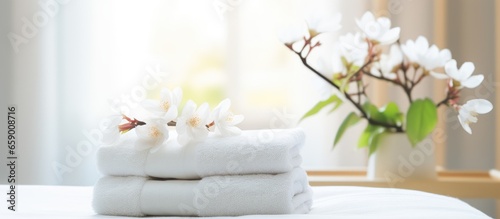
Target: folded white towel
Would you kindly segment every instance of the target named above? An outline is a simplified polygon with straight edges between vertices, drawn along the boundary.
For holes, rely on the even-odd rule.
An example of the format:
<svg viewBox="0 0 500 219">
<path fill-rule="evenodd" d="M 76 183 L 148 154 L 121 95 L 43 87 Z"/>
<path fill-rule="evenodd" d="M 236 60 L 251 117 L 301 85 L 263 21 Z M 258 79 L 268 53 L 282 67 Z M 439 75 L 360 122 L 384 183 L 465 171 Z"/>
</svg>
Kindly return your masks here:
<svg viewBox="0 0 500 219">
<path fill-rule="evenodd" d="M 120 142 L 114 146 L 100 147 L 97 153 L 97 160 L 98 168 L 102 174 L 116 176 L 147 176 L 159 178 L 194 179 L 199 179 L 206 176 L 221 175 L 282 173 L 290 171 L 301 164 L 302 160 L 298 150 L 303 146 L 305 136 L 302 129 L 272 130 L 261 130 L 243 131 L 241 135 L 230 137 L 222 137 L 215 135 L 209 136 L 205 141 L 182 146 L 177 143 L 175 131 L 170 133 L 171 137 L 160 149 L 153 153 L 147 151 L 137 151 L 133 146 L 137 137 L 132 133 L 123 136 Z"/>
<path fill-rule="evenodd" d="M 200 180 L 154 180 L 136 176 L 120 177 L 106 176 L 100 179 L 94 188 L 93 201 L 93 208 L 98 214 L 128 216 L 168 216 L 172 215 L 183 216 L 233 216 L 255 214 L 301 214 L 308 213 L 312 204 L 312 192 L 308 184 L 306 172 L 302 169 L 296 167 L 291 172 L 273 175 L 269 174 L 214 176 L 204 178 Z"/>
</svg>

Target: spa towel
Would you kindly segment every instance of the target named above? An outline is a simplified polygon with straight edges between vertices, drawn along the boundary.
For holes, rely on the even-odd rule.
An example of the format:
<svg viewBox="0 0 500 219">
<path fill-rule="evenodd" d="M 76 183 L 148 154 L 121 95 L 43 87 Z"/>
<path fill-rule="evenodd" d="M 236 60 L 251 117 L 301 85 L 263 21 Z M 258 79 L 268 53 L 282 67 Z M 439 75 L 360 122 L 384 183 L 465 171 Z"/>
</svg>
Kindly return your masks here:
<svg viewBox="0 0 500 219">
<path fill-rule="evenodd" d="M 288 172 L 302 163 L 302 159 L 299 152 L 304 143 L 305 134 L 301 128 L 273 130 L 255 130 L 243 131 L 240 136 L 224 137 L 216 135 L 210 135 L 204 142 L 194 143 L 183 146 L 178 144 L 175 131 L 170 131 L 170 139 L 161 146 L 156 152 L 152 153 L 147 150 L 138 152 L 133 146 L 137 138 L 134 132 L 123 136 L 117 145 L 100 147 L 97 153 L 97 162 L 98 168 L 102 174 L 114 176 L 136 176 L 153 177 L 166 179 L 170 178 L 181 179 L 199 179 L 206 176 L 221 175 L 252 174 L 272 174 Z"/>
<path fill-rule="evenodd" d="M 93 201 L 93 208 L 97 213 L 107 215 L 133 216 L 234 216 L 256 214 L 301 214 L 308 213 L 312 204 L 312 193 L 307 180 L 307 176 L 304 170 L 300 168 L 296 168 L 289 172 L 280 174 L 262 174 L 248 175 L 214 176 L 204 178 L 200 180 L 155 180 L 137 176 L 121 177 L 105 176 L 98 181 L 94 188 Z"/>
</svg>

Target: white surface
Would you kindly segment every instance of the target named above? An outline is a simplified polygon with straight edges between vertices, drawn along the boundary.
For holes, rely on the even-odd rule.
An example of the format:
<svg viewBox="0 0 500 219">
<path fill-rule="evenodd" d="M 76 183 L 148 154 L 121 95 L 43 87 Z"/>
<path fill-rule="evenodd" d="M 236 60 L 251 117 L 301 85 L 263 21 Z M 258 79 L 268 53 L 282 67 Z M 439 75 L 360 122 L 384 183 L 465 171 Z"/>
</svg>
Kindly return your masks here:
<svg viewBox="0 0 500 219">
<path fill-rule="evenodd" d="M 97 167 L 103 175 L 120 176 L 148 176 L 160 178 L 191 179 L 199 179 L 206 176 L 220 175 L 255 174 L 281 173 L 288 172 L 302 163 L 302 158 L 299 152 L 304 145 L 305 134 L 303 130 L 299 128 L 293 129 L 280 129 L 244 130 L 240 136 L 225 137 L 215 134 L 211 135 L 202 142 L 181 146 L 176 140 L 177 135 L 175 131 L 170 131 L 170 139 L 161 145 L 156 152 L 151 153 L 147 150 L 138 151 L 133 147 L 137 138 L 134 133 L 128 133 L 122 136 L 117 145 L 100 147 L 97 153 Z"/>
<path fill-rule="evenodd" d="M 314 194 L 314 201 L 311 214 L 303 215 L 275 215 L 271 217 L 283 218 L 399 218 L 490 218 L 465 203 L 457 199 L 415 191 L 396 189 L 353 187 L 313 187 Z M 16 219 L 25 218 L 49 219 L 66 218 L 122 218 L 109 216 L 96 215 L 91 207 L 92 187 L 39 186 L 26 186 L 20 185 L 18 192 L 18 211 L 14 213 L 7 212 L 7 208 L 4 204 L 0 211 L 0 218 Z M 250 215 L 243 218 L 270 218 L 270 215 Z M 7 191 L 8 186 L 2 185 L 0 191 Z M 210 217 L 214 219 L 218 217 Z"/>
<path fill-rule="evenodd" d="M 306 172 L 299 167 L 289 172 L 280 174 L 241 175 L 217 176 L 206 177 L 200 180 L 154 180 L 141 177 L 118 177 L 106 176 L 100 179 L 94 187 L 93 207 L 98 214 L 128 216 L 143 216 L 147 215 L 158 216 L 233 216 L 257 214 L 298 214 L 310 212 L 312 200 L 312 192 L 307 180 Z"/>
</svg>

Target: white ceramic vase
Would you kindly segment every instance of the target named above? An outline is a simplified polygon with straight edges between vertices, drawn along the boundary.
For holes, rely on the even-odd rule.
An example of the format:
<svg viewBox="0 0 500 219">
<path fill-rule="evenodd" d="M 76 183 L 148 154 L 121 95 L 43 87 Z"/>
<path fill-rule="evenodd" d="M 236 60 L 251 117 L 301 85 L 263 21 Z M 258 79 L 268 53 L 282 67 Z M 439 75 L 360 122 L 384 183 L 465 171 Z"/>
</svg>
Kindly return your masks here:
<svg viewBox="0 0 500 219">
<path fill-rule="evenodd" d="M 424 140 L 413 147 L 407 137 L 406 133 L 390 133 L 380 137 L 378 148 L 369 158 L 367 173 L 368 178 L 372 180 L 385 180 L 390 184 L 394 184 L 408 180 L 433 180 L 437 179 L 435 160 L 435 143 L 429 137 Z"/>
</svg>

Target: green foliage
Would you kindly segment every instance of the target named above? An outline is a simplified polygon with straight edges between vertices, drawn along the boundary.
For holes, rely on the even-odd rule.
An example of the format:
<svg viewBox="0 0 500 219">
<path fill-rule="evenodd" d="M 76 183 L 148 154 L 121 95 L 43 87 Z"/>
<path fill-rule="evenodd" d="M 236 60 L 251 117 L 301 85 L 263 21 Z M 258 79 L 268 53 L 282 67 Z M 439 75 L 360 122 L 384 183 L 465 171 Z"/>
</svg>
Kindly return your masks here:
<svg viewBox="0 0 500 219">
<path fill-rule="evenodd" d="M 322 101 L 319 102 L 308 111 L 300 120 L 301 121 L 306 118 L 307 118 L 316 114 L 320 111 L 327 106 L 334 104 L 332 111 L 338 108 L 343 101 L 336 95 L 335 94 L 326 100 Z"/>
<path fill-rule="evenodd" d="M 355 76 L 358 72 L 360 68 L 361 67 L 353 64 L 355 63 L 352 63 L 348 62 L 346 58 L 342 56 L 341 59 L 341 61 L 343 65 L 346 69 L 347 71 L 346 75 L 341 81 L 340 86 L 339 84 L 340 90 L 341 92 L 345 92 L 348 90 L 348 86 L 351 81 L 351 78 Z"/>
<path fill-rule="evenodd" d="M 333 146 L 335 146 L 341 138 L 347 129 L 352 126 L 359 122 L 361 119 L 356 113 L 352 112 L 344 119 L 344 120 L 341 124 L 336 134 Z"/>
<path fill-rule="evenodd" d="M 384 121 L 386 120 L 385 115 L 380 112 L 377 107 L 368 101 L 366 101 L 363 105 L 362 107 L 363 109 L 366 113 L 368 118 L 383 122 Z"/>
<path fill-rule="evenodd" d="M 378 142 L 381 134 L 383 134 L 386 130 L 384 127 L 370 124 L 369 123 L 361 135 L 358 141 L 358 147 L 361 148 L 367 147 L 369 148 L 369 152 L 370 154 L 374 152 L 377 148 L 378 146 Z"/>
<path fill-rule="evenodd" d="M 396 103 L 392 102 L 389 102 L 388 104 L 381 109 L 381 113 L 384 115 L 385 119 L 389 124 L 398 125 L 402 125 L 404 118 L 404 117 L 403 113 L 401 113 Z"/>
<path fill-rule="evenodd" d="M 380 109 L 368 101 L 363 104 L 362 108 L 366 113 L 368 118 L 384 123 L 395 125 L 401 125 L 403 122 L 403 113 L 401 113 L 397 105 L 393 102 L 388 103 L 388 104 Z M 374 125 L 369 123 L 358 140 L 358 147 L 362 148 L 364 147 L 368 147 L 370 155 L 377 150 L 379 140 L 387 130 L 385 127 Z"/>
<path fill-rule="evenodd" d="M 375 133 L 373 133 L 371 138 L 369 142 L 369 155 L 373 154 L 377 149 L 379 145 L 379 141 L 381 137 L 382 138 L 385 133 L 386 133 L 384 128 L 378 128 Z"/>
<path fill-rule="evenodd" d="M 413 102 L 408 110 L 406 120 L 406 129 L 407 135 L 409 139 L 413 146 L 427 137 L 434 129 L 437 123 L 437 109 L 433 101 L 427 98 L 425 99 L 420 99 Z"/>
</svg>

